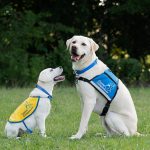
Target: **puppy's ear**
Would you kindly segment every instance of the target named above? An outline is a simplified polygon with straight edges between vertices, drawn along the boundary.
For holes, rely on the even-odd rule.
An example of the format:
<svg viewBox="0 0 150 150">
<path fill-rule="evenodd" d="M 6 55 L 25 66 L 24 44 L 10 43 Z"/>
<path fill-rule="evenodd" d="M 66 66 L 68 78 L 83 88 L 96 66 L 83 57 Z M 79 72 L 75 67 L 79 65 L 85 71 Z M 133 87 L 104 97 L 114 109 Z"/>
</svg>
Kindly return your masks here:
<svg viewBox="0 0 150 150">
<path fill-rule="evenodd" d="M 71 38 L 67 40 L 66 43 L 67 48 L 68 50 L 72 39 L 72 38 Z"/>
<path fill-rule="evenodd" d="M 50 74 L 50 69 L 48 68 L 40 72 L 38 80 L 42 82 L 46 82 L 44 83 L 49 82 L 53 79 L 52 78 Z"/>
<path fill-rule="evenodd" d="M 98 50 L 99 46 L 94 40 L 90 38 L 91 39 L 89 39 L 91 44 L 91 48 L 94 52 Z"/>
<path fill-rule="evenodd" d="M 42 73 L 40 73 L 38 80 L 38 81 L 45 82 L 46 82 L 46 78 L 44 74 Z"/>
</svg>

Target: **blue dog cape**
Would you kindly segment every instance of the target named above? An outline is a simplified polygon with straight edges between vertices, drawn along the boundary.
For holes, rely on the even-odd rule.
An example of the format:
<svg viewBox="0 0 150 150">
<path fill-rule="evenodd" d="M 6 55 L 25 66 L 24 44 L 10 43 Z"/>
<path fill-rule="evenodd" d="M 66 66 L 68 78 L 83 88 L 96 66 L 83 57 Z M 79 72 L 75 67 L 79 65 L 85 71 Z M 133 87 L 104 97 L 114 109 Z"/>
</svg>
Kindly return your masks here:
<svg viewBox="0 0 150 150">
<path fill-rule="evenodd" d="M 106 97 L 108 101 L 112 101 L 115 96 L 118 89 L 118 82 L 119 80 L 109 69 L 107 70 L 103 73 L 97 76 L 90 80 L 91 84 L 103 95 Z"/>
<path fill-rule="evenodd" d="M 105 69 L 104 73 L 101 74 L 96 76 L 93 78 L 89 80 L 85 78 L 81 77 L 77 77 L 77 80 L 81 80 L 87 82 L 92 85 L 95 89 L 107 99 L 107 101 L 111 102 L 114 98 L 118 90 L 118 83 L 119 79 L 112 73 L 110 69 L 106 70 Z"/>
<path fill-rule="evenodd" d="M 101 114 L 99 115 L 101 116 L 105 116 L 107 113 L 110 106 L 110 104 L 113 100 L 117 93 L 118 89 L 118 85 L 119 79 L 108 69 L 109 70 L 105 70 L 104 73 L 101 74 L 96 76 L 90 80 L 82 77 L 76 77 L 77 80 L 80 80 L 88 83 L 92 86 L 102 95 L 107 99 L 107 102 L 104 107 Z"/>
<path fill-rule="evenodd" d="M 105 116 L 107 113 L 110 106 L 110 104 L 113 100 L 117 93 L 118 89 L 118 85 L 119 79 L 112 73 L 110 69 L 105 70 L 103 73 L 98 75 L 91 79 L 90 80 L 81 76 L 80 75 L 94 67 L 96 64 L 97 66 L 97 57 L 90 65 L 85 68 L 81 70 L 75 70 L 76 77 L 76 81 L 80 80 L 88 83 L 92 86 L 102 95 L 106 98 L 107 102 L 104 107 L 101 114 L 99 115 L 101 116 Z"/>
</svg>

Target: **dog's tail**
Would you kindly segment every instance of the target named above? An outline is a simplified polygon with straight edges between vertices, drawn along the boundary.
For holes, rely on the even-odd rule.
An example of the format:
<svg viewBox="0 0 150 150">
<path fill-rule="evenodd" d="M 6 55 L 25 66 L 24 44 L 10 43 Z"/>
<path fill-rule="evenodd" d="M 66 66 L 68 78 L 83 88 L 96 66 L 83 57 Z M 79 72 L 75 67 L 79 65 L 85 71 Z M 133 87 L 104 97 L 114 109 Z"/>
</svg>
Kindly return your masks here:
<svg viewBox="0 0 150 150">
<path fill-rule="evenodd" d="M 8 135 L 7 130 L 7 125 L 9 124 L 6 123 L 4 131 L 4 135 L 7 136 Z"/>
<path fill-rule="evenodd" d="M 4 133 L 7 137 L 7 131 L 5 126 Z"/>
</svg>

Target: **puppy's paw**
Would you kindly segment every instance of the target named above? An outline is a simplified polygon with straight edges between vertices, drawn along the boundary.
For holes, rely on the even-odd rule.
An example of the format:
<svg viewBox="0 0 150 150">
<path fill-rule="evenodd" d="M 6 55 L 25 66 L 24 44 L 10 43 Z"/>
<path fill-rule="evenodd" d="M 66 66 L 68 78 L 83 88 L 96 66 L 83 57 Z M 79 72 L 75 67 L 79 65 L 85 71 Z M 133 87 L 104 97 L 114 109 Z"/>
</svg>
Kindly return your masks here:
<svg viewBox="0 0 150 150">
<path fill-rule="evenodd" d="M 21 139 L 21 137 L 16 137 L 16 141 L 17 140 Z"/>
<path fill-rule="evenodd" d="M 41 133 L 41 136 L 45 138 L 47 137 L 46 133 Z"/>
</svg>

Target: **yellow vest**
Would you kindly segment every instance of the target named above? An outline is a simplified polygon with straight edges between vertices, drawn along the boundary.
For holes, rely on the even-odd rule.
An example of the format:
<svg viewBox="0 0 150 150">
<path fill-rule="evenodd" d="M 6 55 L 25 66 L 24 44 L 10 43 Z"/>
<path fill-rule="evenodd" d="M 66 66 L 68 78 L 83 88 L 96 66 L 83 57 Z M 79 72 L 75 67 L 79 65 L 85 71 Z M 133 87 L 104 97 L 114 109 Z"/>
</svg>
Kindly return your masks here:
<svg viewBox="0 0 150 150">
<path fill-rule="evenodd" d="M 24 121 L 25 119 L 35 112 L 36 109 L 38 105 L 40 97 L 30 97 L 28 98 L 14 111 L 11 115 L 9 119 L 9 122 L 15 123 Z"/>
</svg>

